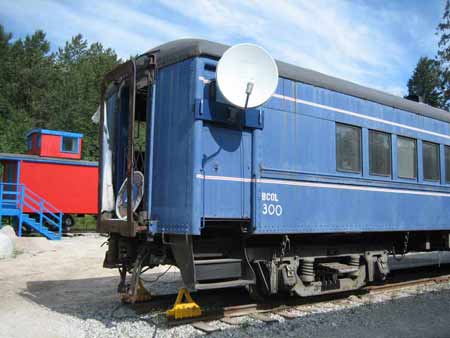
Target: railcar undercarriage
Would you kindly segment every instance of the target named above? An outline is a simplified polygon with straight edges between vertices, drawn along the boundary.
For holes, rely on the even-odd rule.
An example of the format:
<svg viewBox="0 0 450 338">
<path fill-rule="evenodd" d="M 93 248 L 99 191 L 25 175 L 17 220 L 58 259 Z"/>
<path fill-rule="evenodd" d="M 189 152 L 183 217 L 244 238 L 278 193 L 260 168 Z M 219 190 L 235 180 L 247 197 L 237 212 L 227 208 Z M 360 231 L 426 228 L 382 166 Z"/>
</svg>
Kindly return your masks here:
<svg viewBox="0 0 450 338">
<path fill-rule="evenodd" d="M 108 242 L 109 246 L 103 266 L 110 268 L 119 268 L 121 279 L 118 290 L 128 301 L 133 302 L 146 299 L 149 295 L 143 291 L 140 279 L 141 273 L 159 265 L 168 264 L 178 266 L 185 285 L 192 290 L 218 289 L 228 287 L 247 287 L 251 296 L 258 299 L 282 293 L 303 297 L 356 290 L 371 282 L 384 280 L 390 271 L 389 256 L 399 259 L 408 252 L 429 252 L 449 250 L 449 232 L 405 232 L 348 234 L 282 235 L 249 235 L 244 224 L 210 223 L 200 236 L 169 235 L 150 237 L 140 234 L 133 238 L 112 234 Z"/>
</svg>

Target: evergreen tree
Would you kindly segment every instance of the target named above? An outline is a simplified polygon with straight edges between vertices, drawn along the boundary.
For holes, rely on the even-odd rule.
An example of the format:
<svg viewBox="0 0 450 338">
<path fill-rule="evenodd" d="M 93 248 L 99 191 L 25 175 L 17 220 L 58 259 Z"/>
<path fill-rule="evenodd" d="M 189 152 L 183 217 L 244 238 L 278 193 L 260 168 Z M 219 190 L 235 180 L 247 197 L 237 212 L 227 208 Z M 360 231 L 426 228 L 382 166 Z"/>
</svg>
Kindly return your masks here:
<svg viewBox="0 0 450 338">
<path fill-rule="evenodd" d="M 408 89 L 408 94 L 405 98 L 419 102 L 426 103 L 434 107 L 441 107 L 442 100 L 440 90 L 440 72 L 439 63 L 435 60 L 425 57 L 421 57 L 418 62 L 412 76 L 407 83 Z"/>
<path fill-rule="evenodd" d="M 55 110 L 56 115 L 51 124 L 52 128 L 83 132 L 85 136 L 83 150 L 84 152 L 83 157 L 87 159 L 95 159 L 98 155 L 98 125 L 92 124 L 91 117 L 98 107 L 100 96 L 100 85 L 104 74 L 113 68 L 118 62 L 117 56 L 113 50 L 104 48 L 100 43 L 94 43 L 89 46 L 88 42 L 79 34 L 70 41 L 65 44 L 64 48 L 60 48 L 56 56 L 56 64 L 59 70 L 60 82 L 58 90 L 60 97 L 54 100 L 59 102 L 59 109 Z"/>
<path fill-rule="evenodd" d="M 83 158 L 93 160 L 98 158 L 98 125 L 92 124 L 91 117 L 97 108 L 99 101 L 101 81 L 105 73 L 113 68 L 120 61 L 113 50 L 104 48 L 100 43 L 89 44 L 80 34 L 74 37 L 55 53 L 50 53 L 50 44 L 47 40 L 44 32 L 38 30 L 32 35 L 12 42 L 12 34 L 5 31 L 4 27 L 0 25 L 0 152 L 22 152 L 26 151 L 25 132 L 33 128 L 44 128 L 80 132 L 85 134 L 83 149 Z"/>
<path fill-rule="evenodd" d="M 437 28 L 437 33 L 440 37 L 438 45 L 438 60 L 440 65 L 441 71 L 441 77 L 442 105 L 441 107 L 448 110 L 450 107 L 450 1 L 447 0 L 445 5 L 444 12 L 441 22 Z"/>
<path fill-rule="evenodd" d="M 48 99 L 48 94 L 52 77 L 54 73 L 53 56 L 49 53 L 50 45 L 42 31 L 37 31 L 31 36 L 11 42 L 11 34 L 5 33 L 2 26 L 2 52 L 0 70 L 2 75 L 0 91 L 1 112 L 0 139 L 0 152 L 22 152 L 26 150 L 24 136 L 26 131 L 34 127 L 43 127 L 49 114 Z"/>
</svg>

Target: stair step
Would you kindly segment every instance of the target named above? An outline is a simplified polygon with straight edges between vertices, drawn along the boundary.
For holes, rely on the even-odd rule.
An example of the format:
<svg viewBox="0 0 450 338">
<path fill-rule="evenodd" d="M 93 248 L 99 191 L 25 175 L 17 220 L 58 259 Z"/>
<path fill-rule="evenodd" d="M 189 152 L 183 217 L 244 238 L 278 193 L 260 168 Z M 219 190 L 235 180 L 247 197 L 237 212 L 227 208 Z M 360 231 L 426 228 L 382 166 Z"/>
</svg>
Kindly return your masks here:
<svg viewBox="0 0 450 338">
<path fill-rule="evenodd" d="M 38 222 L 33 218 L 32 218 L 26 214 L 24 214 L 23 213 L 22 220 L 34 230 L 40 233 L 46 237 L 53 240 L 55 239 L 59 239 L 59 235 L 55 232 L 54 232 L 47 227 L 45 226 L 40 226 Z"/>
<path fill-rule="evenodd" d="M 6 188 L 3 189 L 5 195 L 16 195 L 10 198 L 5 196 L 0 202 L 0 217 L 7 216 L 16 216 L 19 220 L 20 228 L 25 227 L 33 230 L 45 236 L 50 239 L 60 239 L 59 231 L 61 230 L 58 218 L 52 222 L 45 216 L 47 212 L 56 215 L 62 215 L 62 212 L 51 206 L 51 204 L 43 198 L 29 189 L 24 185 L 14 184 L 11 189 L 6 190 Z M 19 203 L 26 205 L 31 209 L 31 213 L 23 213 L 22 207 L 19 207 Z M 43 223 L 44 219 L 53 224 L 50 226 L 44 226 Z M 19 186 L 21 195 L 18 194 L 19 190 L 15 194 L 15 188 L 19 189 Z M 2 189 L 4 183 L 0 183 L 0 189 Z M 34 219 L 37 215 L 39 215 L 39 219 Z M 39 204 L 40 208 L 35 207 Z"/>
<path fill-rule="evenodd" d="M 219 259 L 195 260 L 194 263 L 195 267 L 196 279 L 198 281 L 216 280 L 223 279 L 236 279 L 242 277 L 242 269 L 241 264 L 242 260 L 233 258 L 223 258 Z"/>
</svg>

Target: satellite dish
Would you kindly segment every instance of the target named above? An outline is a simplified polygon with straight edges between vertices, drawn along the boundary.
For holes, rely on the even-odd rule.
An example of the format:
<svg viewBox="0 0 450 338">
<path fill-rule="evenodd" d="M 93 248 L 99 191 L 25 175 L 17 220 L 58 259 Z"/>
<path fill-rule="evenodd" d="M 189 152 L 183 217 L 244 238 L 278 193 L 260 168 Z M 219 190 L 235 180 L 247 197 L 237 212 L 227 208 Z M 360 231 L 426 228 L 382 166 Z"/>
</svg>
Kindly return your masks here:
<svg viewBox="0 0 450 338">
<path fill-rule="evenodd" d="M 144 192 L 144 175 L 139 171 L 134 171 L 133 175 L 132 186 L 132 211 L 135 212 L 142 200 Z M 127 205 L 128 207 L 127 184 L 128 178 L 124 180 L 124 181 L 120 188 L 116 201 L 116 209 L 115 207 L 117 217 L 122 220 L 127 220 Z"/>
<path fill-rule="evenodd" d="M 253 108 L 262 105 L 272 96 L 276 89 L 278 84 L 278 69 L 274 60 L 266 50 L 256 45 L 248 43 L 234 45 L 226 51 L 219 61 L 216 72 L 218 88 L 225 99 L 231 104 L 240 108 Z"/>
</svg>

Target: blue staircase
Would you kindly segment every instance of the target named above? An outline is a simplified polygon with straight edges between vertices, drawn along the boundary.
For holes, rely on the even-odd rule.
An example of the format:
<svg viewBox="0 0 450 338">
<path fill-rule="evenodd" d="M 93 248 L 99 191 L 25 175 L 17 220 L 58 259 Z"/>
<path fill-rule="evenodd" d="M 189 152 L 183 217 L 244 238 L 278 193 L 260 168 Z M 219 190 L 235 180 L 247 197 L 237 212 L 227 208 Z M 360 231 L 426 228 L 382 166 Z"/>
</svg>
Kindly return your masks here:
<svg viewBox="0 0 450 338">
<path fill-rule="evenodd" d="M 20 238 L 22 235 L 22 227 L 24 226 L 41 234 L 51 240 L 56 240 L 61 239 L 62 233 L 62 223 L 63 213 L 47 201 L 32 191 L 23 184 L 8 183 L 0 182 L 0 228 L 2 223 L 2 217 L 8 216 L 17 218 L 18 224 L 17 231 Z"/>
</svg>

